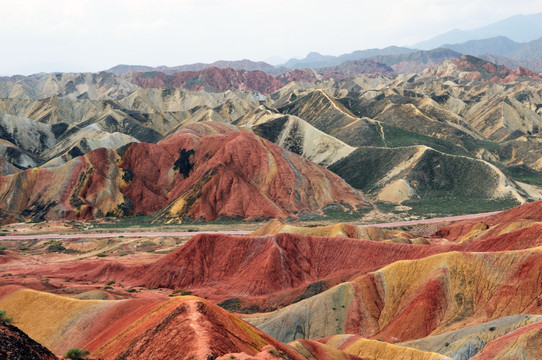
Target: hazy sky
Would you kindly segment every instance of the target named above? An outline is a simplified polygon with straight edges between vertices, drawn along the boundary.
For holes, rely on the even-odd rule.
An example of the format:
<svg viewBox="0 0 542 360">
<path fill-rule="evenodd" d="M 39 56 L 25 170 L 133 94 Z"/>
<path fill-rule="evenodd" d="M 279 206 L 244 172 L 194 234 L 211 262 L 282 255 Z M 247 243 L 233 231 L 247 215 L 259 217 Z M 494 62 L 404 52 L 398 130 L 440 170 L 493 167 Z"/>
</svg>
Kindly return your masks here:
<svg viewBox="0 0 542 360">
<path fill-rule="evenodd" d="M 243 59 L 264 60 L 272 56 L 285 58 L 303 57 L 310 51 L 333 55 L 351 52 L 355 50 L 396 45 L 410 45 L 456 28 L 466 30 L 486 25 L 513 15 L 542 12 L 542 0 L 383 0 L 377 1 L 333 0 L 284 0 L 266 1 L 244 0 L 50 0 L 0 0 L 0 37 L 2 50 L 0 60 L 0 74 L 7 75 L 59 71 L 99 71 L 119 64 L 170 65 Z"/>
</svg>

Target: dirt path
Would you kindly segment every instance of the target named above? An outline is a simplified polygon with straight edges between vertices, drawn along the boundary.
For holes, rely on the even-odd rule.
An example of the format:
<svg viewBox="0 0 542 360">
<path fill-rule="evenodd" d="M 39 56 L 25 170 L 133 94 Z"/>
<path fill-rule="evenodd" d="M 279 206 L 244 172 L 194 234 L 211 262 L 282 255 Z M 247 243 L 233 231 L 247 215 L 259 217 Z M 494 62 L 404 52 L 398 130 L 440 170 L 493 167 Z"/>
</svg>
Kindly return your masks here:
<svg viewBox="0 0 542 360">
<path fill-rule="evenodd" d="M 394 227 L 415 225 L 422 224 L 427 224 L 439 222 L 454 221 L 458 221 L 472 219 L 481 217 L 488 216 L 500 213 L 500 211 L 495 211 L 497 212 L 492 212 L 473 214 L 457 216 L 450 217 L 434 218 L 428 219 L 407 221 L 387 223 L 360 225 L 359 226 L 363 228 L 370 227 Z"/>
<path fill-rule="evenodd" d="M 0 240 L 28 240 L 37 239 L 41 240 L 48 239 L 77 239 L 100 238 L 123 237 L 129 238 L 140 237 L 183 237 L 192 236 L 200 234 L 215 234 L 238 235 L 245 235 L 251 233 L 251 231 L 221 231 L 217 232 L 209 231 L 204 231 L 200 232 L 133 232 L 111 233 L 100 233 L 76 234 L 78 233 L 70 234 L 52 234 L 30 235 L 13 235 L 1 236 Z"/>
</svg>

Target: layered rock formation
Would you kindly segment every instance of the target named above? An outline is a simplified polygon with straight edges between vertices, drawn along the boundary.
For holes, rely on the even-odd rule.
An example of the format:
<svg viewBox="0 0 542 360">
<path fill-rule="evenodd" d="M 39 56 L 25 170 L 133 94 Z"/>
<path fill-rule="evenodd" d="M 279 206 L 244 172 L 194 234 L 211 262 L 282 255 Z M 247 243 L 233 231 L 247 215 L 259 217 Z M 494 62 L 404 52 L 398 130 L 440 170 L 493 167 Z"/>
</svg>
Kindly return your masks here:
<svg viewBox="0 0 542 360">
<path fill-rule="evenodd" d="M 257 71 L 210 67 L 169 74 L 158 72 L 131 73 L 118 77 L 110 73 L 45 75 L 1 79 L 0 87 L 7 98 L 0 100 L 4 146 L 1 150 L 4 174 L 45 164 L 49 167 L 58 166 L 99 147 L 114 148 L 132 141 L 156 143 L 188 124 L 204 121 L 236 124 L 310 160 L 325 166 L 359 161 L 348 157 L 358 152 L 365 157 L 395 161 L 390 168 L 401 171 L 390 180 L 383 175 L 358 187 L 376 200 L 406 205 L 418 213 L 491 211 L 542 198 L 540 177 L 542 153 L 540 143 L 541 114 L 540 81 L 536 75 L 520 69 L 515 72 L 471 56 L 449 61 L 416 75 L 376 74 L 385 65 L 369 60 L 339 66 L 332 69 L 286 71 L 277 76 Z M 428 52 L 411 52 L 383 57 L 379 60 L 391 66 L 409 66 L 409 62 L 429 64 L 456 55 L 450 50 L 439 49 Z M 471 179 L 490 176 L 496 179 L 483 193 L 483 198 L 475 200 L 468 195 L 470 182 L 438 181 L 439 166 L 452 169 L 454 174 L 467 173 Z M 450 194 L 452 206 L 447 210 L 431 206 L 435 191 L 425 191 L 427 185 Z M 419 153 L 419 146 L 427 146 L 423 159 L 432 158 L 429 162 L 407 164 L 398 156 L 387 156 L 391 153 Z M 368 76 L 357 75 L 366 65 L 375 67 Z M 366 178 L 366 170 L 348 175 L 350 183 L 352 178 Z M 382 175 L 387 165 L 379 162 L 373 171 Z M 412 174 L 421 168 L 424 175 L 421 179 L 412 180 Z M 25 133 L 12 124 L 16 121 L 31 130 Z M 458 156 L 485 161 L 471 162 Z M 343 176 L 345 171 L 333 168 Z"/>
<path fill-rule="evenodd" d="M 156 213 L 157 218 L 168 220 L 180 220 L 184 218 L 212 220 L 222 217 L 245 219 L 274 217 L 285 218 L 304 212 L 319 212 L 328 205 L 338 205 L 348 210 L 368 205 L 358 194 L 338 177 L 322 167 L 307 161 L 247 132 L 242 132 L 233 127 L 214 123 L 205 123 L 194 127 L 181 129 L 157 144 L 133 143 L 115 150 L 97 149 L 56 168 L 37 168 L 0 178 L 1 208 L 10 213 L 36 219 L 89 219 L 110 215 L 118 216 Z"/>
<path fill-rule="evenodd" d="M 517 351 L 520 358 L 535 358 L 538 356 L 530 356 L 524 353 L 530 347 L 519 342 L 511 346 L 507 343 L 506 339 L 512 339 L 516 340 L 521 334 L 530 332 L 539 328 L 542 317 L 538 315 L 514 315 L 476 325 L 413 341 L 399 344 L 406 347 L 419 349 L 425 351 L 432 351 L 449 356 L 455 359 L 460 358 L 500 358 L 494 353 L 493 355 L 491 349 L 499 351 L 506 347 L 513 352 Z M 477 356 L 476 354 L 482 349 L 482 350 Z M 536 349 L 532 355 L 536 354 Z"/>
<path fill-rule="evenodd" d="M 70 347 L 82 347 L 105 359 L 150 357 L 168 354 L 164 344 L 179 342 L 177 347 L 190 356 L 261 358 L 275 354 L 286 358 L 333 359 L 376 359 L 384 357 L 406 357 L 414 359 L 485 358 L 505 357 L 507 353 L 527 360 L 538 356 L 536 345 L 539 337 L 542 285 L 538 279 L 542 262 L 540 227 L 542 202 L 536 202 L 483 218 L 459 222 L 443 228 L 423 241 L 424 245 L 375 241 L 392 234 L 385 231 L 379 234 L 346 226 L 300 230 L 292 227 L 292 231 L 337 237 L 310 236 L 293 234 L 263 235 L 288 229 L 272 223 L 260 231 L 262 236 L 240 237 L 204 234 L 195 236 L 183 246 L 167 255 L 154 255 L 159 259 L 141 264 L 132 261 L 102 260 L 67 260 L 60 267 L 58 262 L 17 264 L 25 259 L 13 257 L 8 265 L 12 274 L 3 277 L 10 285 L 0 287 L 0 304 L 21 328 L 36 340 L 60 354 Z M 72 284 L 115 284 L 118 290 L 103 289 L 97 294 L 83 293 L 71 298 L 27 289 L 18 284 L 35 284 L 26 280 L 36 274 L 56 281 L 39 283 L 41 288 L 54 291 Z M 208 301 L 236 311 L 244 311 L 243 306 L 259 309 L 273 305 L 281 307 L 276 310 L 241 316 L 261 332 Z M 191 291 L 211 299 L 181 296 L 168 301 L 166 295 L 178 296 Z M 132 299 L 100 300 L 108 295 Z"/>
<path fill-rule="evenodd" d="M 519 252 L 462 254 L 458 252 L 445 253 L 418 260 L 394 263 L 376 272 L 365 275 L 350 282 L 335 287 L 320 294 L 270 314 L 246 319 L 281 341 L 289 341 L 299 337 L 318 338 L 340 333 L 357 333 L 365 337 L 376 338 L 391 342 L 404 341 L 435 334 L 519 313 L 531 314 L 540 311 L 535 299 L 541 294 L 535 279 L 540 261 L 537 250 L 527 250 Z M 287 318 L 297 320 L 287 328 L 280 326 Z M 514 293 L 521 287 L 523 295 L 519 300 Z M 466 288 L 461 284 L 476 284 L 474 289 Z M 306 316 L 310 313 L 320 316 Z M 407 331 L 406 323 L 410 324 Z"/>
<path fill-rule="evenodd" d="M 99 358 L 110 359 L 170 358 L 187 359 L 193 358 L 202 359 L 213 358 L 230 353 L 242 353 L 246 355 L 256 355 L 265 345 L 270 346 L 278 352 L 292 359 L 302 359 L 295 352 L 264 333 L 238 319 L 224 310 L 201 299 L 188 297 L 180 299 L 173 299 L 162 304 L 138 320 L 116 337 L 105 344 L 94 353 Z"/>
<path fill-rule="evenodd" d="M 342 159 L 347 156 L 355 150 L 355 148 L 317 129 L 309 123 L 298 117 L 288 115 L 284 116 L 270 111 L 262 107 L 258 107 L 254 111 L 247 114 L 234 123 L 243 128 L 248 128 L 254 133 L 271 141 L 285 149 L 302 156 L 305 158 L 327 167 Z"/>
</svg>

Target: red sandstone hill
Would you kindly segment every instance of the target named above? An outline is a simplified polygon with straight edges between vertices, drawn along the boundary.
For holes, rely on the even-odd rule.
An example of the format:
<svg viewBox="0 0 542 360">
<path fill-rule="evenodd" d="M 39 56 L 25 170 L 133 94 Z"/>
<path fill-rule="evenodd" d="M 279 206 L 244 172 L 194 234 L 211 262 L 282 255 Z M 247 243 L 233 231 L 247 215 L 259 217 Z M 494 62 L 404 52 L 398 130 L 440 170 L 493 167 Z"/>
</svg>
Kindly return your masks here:
<svg viewBox="0 0 542 360">
<path fill-rule="evenodd" d="M 35 220 L 78 219 L 90 219 L 108 215 L 116 216 L 154 214 L 164 220 L 189 218 L 209 221 L 222 217 L 242 219 L 269 218 L 286 218 L 302 212 L 319 212 L 328 205 L 338 205 L 348 209 L 369 205 L 344 181 L 323 167 L 310 162 L 251 133 L 243 132 L 232 126 L 209 122 L 183 128 L 156 144 L 132 143 L 116 150 L 102 148 L 90 152 L 56 168 L 38 168 L 0 177 L 0 209 L 12 214 Z"/>
<path fill-rule="evenodd" d="M 243 353 L 247 355 L 256 355 L 264 346 L 269 345 L 282 354 L 287 355 L 289 359 L 303 359 L 298 354 L 266 334 L 232 315 L 217 306 L 198 298 L 187 297 L 173 299 L 162 304 L 135 322 L 120 334 L 92 354 L 95 356 L 105 359 L 214 359 L 221 355 L 232 353 Z"/>
<path fill-rule="evenodd" d="M 428 247 L 412 246 L 401 244 L 387 244 L 365 240 L 303 236 L 291 234 L 257 237 L 241 237 L 205 234 L 194 237 L 185 245 L 144 270 L 143 274 L 134 274 L 142 286 L 174 288 L 212 287 L 217 293 L 251 296 L 269 294 L 283 290 L 299 287 L 341 272 L 353 273 L 375 269 L 398 260 L 410 258 L 419 258 L 438 251 Z"/>
<path fill-rule="evenodd" d="M 271 94 L 291 82 L 304 82 L 313 83 L 319 80 L 341 80 L 363 74 L 374 76 L 394 76 L 394 71 L 390 67 L 372 60 L 361 60 L 349 62 L 333 67 L 318 70 L 310 69 L 299 69 L 289 70 L 275 76 L 259 70 L 249 71 L 240 69 L 211 67 L 195 71 L 183 71 L 167 74 L 159 71 L 137 72 L 127 75 L 135 85 L 145 88 L 157 88 L 174 87 L 197 91 L 223 92 L 228 91 L 249 91 L 264 94 Z"/>
<path fill-rule="evenodd" d="M 170 86 L 196 91 L 205 90 L 215 92 L 223 92 L 228 90 L 237 91 L 250 91 L 265 94 L 273 93 L 288 83 L 294 81 L 314 82 L 319 79 L 316 71 L 308 69 L 296 70 L 289 71 L 277 76 L 274 76 L 259 70 L 252 71 L 242 70 L 237 70 L 230 68 L 223 68 L 211 67 L 197 71 L 189 71 L 177 72 L 169 75 L 161 72 L 154 72 L 134 73 L 132 76 L 133 83 L 144 88 L 162 88 Z"/>
</svg>

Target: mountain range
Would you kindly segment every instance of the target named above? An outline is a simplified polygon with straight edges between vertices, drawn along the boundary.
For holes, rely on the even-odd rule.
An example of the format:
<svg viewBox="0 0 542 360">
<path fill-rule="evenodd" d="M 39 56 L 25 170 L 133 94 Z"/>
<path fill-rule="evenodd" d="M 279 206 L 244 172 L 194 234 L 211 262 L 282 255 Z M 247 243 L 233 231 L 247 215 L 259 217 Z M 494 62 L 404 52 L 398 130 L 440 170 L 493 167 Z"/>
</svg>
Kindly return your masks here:
<svg viewBox="0 0 542 360">
<path fill-rule="evenodd" d="M 466 42 L 473 40 L 480 40 L 500 36 L 504 36 L 518 42 L 527 42 L 538 39 L 542 37 L 542 13 L 537 13 L 528 15 L 515 15 L 492 24 L 471 30 L 454 30 L 437 36 L 429 40 L 415 44 L 413 47 L 426 50 L 440 46 L 443 44 L 454 44 Z"/>
<path fill-rule="evenodd" d="M 140 65 L 118 65 L 106 71 L 118 75 L 123 75 L 128 73 L 141 72 L 149 72 L 153 71 L 162 72 L 166 74 L 170 74 L 178 72 L 193 71 L 198 71 L 213 67 L 221 69 L 230 68 L 237 70 L 243 70 L 252 71 L 259 70 L 267 73 L 274 74 L 280 73 L 280 69 L 278 69 L 274 66 L 263 62 L 254 62 L 247 59 L 237 61 L 218 61 L 208 64 L 200 63 L 176 66 L 172 67 L 164 66 L 153 67 Z"/>
<path fill-rule="evenodd" d="M 159 74 L 163 73 L 162 78 L 170 77 L 177 73 L 193 73 L 204 72 L 212 68 L 223 69 L 229 68 L 238 71 L 261 71 L 272 76 L 282 78 L 291 76 L 291 70 L 299 70 L 314 69 L 324 77 L 329 77 L 328 73 L 360 63 L 376 63 L 380 66 L 387 65 L 391 67 L 395 73 L 414 73 L 438 64 L 443 61 L 458 58 L 464 55 L 473 55 L 493 62 L 500 65 L 505 65 L 514 69 L 518 67 L 524 67 L 536 72 L 542 72 L 542 39 L 521 43 L 502 36 L 485 39 L 468 41 L 463 43 L 441 44 L 436 48 L 429 50 L 422 50 L 394 47 L 360 51 L 338 56 L 321 55 L 317 53 L 311 53 L 304 59 L 292 59 L 282 65 L 276 67 L 262 62 L 257 63 L 246 60 L 225 62 L 221 61 L 210 64 L 197 64 L 168 67 L 163 66 L 155 67 L 128 65 L 119 65 L 105 71 L 118 75 L 123 75 L 136 73 L 149 74 Z M 352 74 L 347 72 L 345 76 L 349 76 Z M 371 73 L 370 69 L 364 73 Z"/>
<path fill-rule="evenodd" d="M 349 62 L 331 68 L 294 70 L 275 77 L 264 72 L 214 68 L 168 75 L 158 72 L 117 75 L 108 73 L 86 74 L 64 74 L 4 78 L 0 83 L 0 92 L 6 97 L 0 101 L 0 129 L 2 136 L 2 209 L 8 214 L 5 221 L 21 219 L 95 218 L 113 214 L 118 216 L 147 215 L 166 221 L 180 221 L 184 218 L 212 220 L 222 217 L 256 218 L 324 215 L 323 209 L 338 205 L 342 212 L 360 209 L 359 204 L 375 201 L 384 208 L 406 206 L 419 213 L 432 212 L 443 213 L 434 200 L 445 197 L 450 203 L 446 213 L 497 209 L 542 197 L 540 136 L 542 103 L 539 94 L 541 75 L 521 68 L 515 71 L 472 56 L 464 56 L 432 65 L 431 61 L 456 57 L 452 50 L 442 49 L 396 56 L 391 67 L 369 59 Z M 326 167 L 346 181 L 361 197 L 340 198 L 340 193 L 356 194 L 342 185 L 340 191 L 308 184 L 288 185 L 300 193 L 314 188 L 314 200 L 290 207 L 281 199 L 288 193 L 261 179 L 268 165 L 247 174 L 231 169 L 232 142 L 254 143 L 238 150 L 259 149 L 264 138 L 290 153 L 274 153 L 274 168 L 283 161 L 295 169 L 293 173 L 281 171 L 281 186 L 285 186 L 295 174 L 311 172 L 288 155 L 293 153 Z M 202 189 L 234 185 L 247 194 L 264 191 L 266 207 L 248 208 L 242 199 L 223 197 L 210 210 L 197 207 L 208 200 Z M 157 165 L 165 176 L 158 187 L 149 184 L 158 180 L 146 178 L 147 164 L 126 165 L 127 148 L 164 158 Z M 219 134 L 228 139 L 224 149 L 211 147 L 218 153 L 201 155 L 196 150 L 211 135 L 218 144 Z M 392 66 L 407 66 L 417 61 L 426 63 L 427 69 L 413 75 L 396 75 Z M 27 194 L 28 189 L 48 182 L 51 177 L 57 179 L 65 200 L 57 201 L 58 193 L 45 187 L 33 195 Z M 187 161 L 199 175 L 192 178 L 186 173 L 188 188 L 181 184 L 176 162 Z M 181 142 L 177 150 L 171 150 L 170 140 L 187 131 L 192 133 L 192 143 Z M 99 192 L 106 185 L 110 196 L 100 199 L 84 185 L 90 180 Z M 14 190 L 26 196 L 14 198 L 7 195 Z M 182 149 L 189 156 L 185 159 L 173 153 Z M 256 138 L 241 136 L 244 132 L 253 133 Z M 206 161 L 214 157 L 219 162 L 214 165 Z M 230 178 L 230 183 L 220 182 L 219 178 Z M 105 170 L 97 175 L 96 166 Z M 193 129 L 195 123 L 207 124 Z M 206 180 L 193 180 L 204 175 Z"/>
<path fill-rule="evenodd" d="M 506 65 L 514 70 L 518 67 L 524 67 L 536 72 L 542 72 L 542 28 L 540 24 L 542 20 L 542 13 L 529 15 L 516 15 L 495 23 L 476 29 L 467 31 L 455 30 L 438 36 L 410 47 L 391 46 L 380 49 L 359 50 L 337 56 L 323 55 L 317 52 L 311 52 L 305 58 L 299 59 L 292 58 L 282 64 L 274 66 L 263 62 L 256 62 L 245 59 L 237 61 L 218 61 L 208 64 L 199 63 L 169 67 L 165 66 L 154 67 L 135 65 L 118 65 L 106 71 L 119 75 L 135 73 L 161 72 L 165 74 L 173 74 L 178 72 L 199 71 L 214 67 L 220 69 L 229 68 L 250 71 L 258 70 L 276 76 L 292 69 L 318 69 L 338 67 L 349 67 L 348 63 L 357 62 L 364 59 L 369 59 L 392 67 L 396 73 L 412 73 L 421 71 L 438 63 L 465 55 L 471 55 L 480 57 L 500 65 Z M 455 52 L 446 52 L 440 48 L 450 49 Z"/>
</svg>

